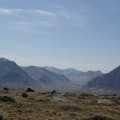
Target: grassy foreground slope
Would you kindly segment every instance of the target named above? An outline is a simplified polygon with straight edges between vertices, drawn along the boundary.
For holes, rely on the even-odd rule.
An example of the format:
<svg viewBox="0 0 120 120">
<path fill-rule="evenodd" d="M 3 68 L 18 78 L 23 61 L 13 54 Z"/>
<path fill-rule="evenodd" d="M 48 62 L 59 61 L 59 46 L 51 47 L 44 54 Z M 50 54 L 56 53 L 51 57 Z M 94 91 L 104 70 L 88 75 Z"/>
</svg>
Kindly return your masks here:
<svg viewBox="0 0 120 120">
<path fill-rule="evenodd" d="M 61 101 L 58 101 L 54 100 L 54 96 L 49 93 L 36 93 L 38 92 L 31 93 L 27 93 L 28 95 L 29 96 L 25 98 L 23 97 L 22 96 L 23 91 L 11 91 L 6 93 L 6 92 L 1 91 L 0 94 L 0 98 L 3 96 L 10 96 L 15 99 L 15 103 L 9 102 L 5 102 L 1 100 L 0 101 L 0 114 L 3 116 L 4 120 L 120 120 L 120 105 L 115 102 L 111 105 L 98 105 L 96 101 L 102 97 L 108 97 L 112 100 L 114 101 L 118 98 L 115 96 L 91 96 L 76 94 L 65 94 L 61 96 Z M 104 118 L 102 119 L 94 119 L 94 116 L 100 116 Z"/>
</svg>

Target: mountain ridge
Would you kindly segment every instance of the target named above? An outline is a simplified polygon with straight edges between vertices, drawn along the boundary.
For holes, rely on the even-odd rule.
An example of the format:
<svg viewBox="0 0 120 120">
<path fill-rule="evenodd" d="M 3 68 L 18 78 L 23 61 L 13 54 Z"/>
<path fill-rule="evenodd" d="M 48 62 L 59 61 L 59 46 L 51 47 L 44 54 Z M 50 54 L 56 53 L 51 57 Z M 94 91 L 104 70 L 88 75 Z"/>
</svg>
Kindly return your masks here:
<svg viewBox="0 0 120 120">
<path fill-rule="evenodd" d="M 17 65 L 14 61 L 10 61 L 10 60 L 4 58 L 0 58 L 0 86 L 4 87 L 17 88 L 23 88 L 32 87 L 36 87 L 37 85 L 37 83 L 24 71 L 23 71 L 21 67 Z"/>
<path fill-rule="evenodd" d="M 48 67 L 43 67 L 46 69 L 55 73 L 65 75 L 68 79 L 74 83 L 79 85 L 82 86 L 86 84 L 88 82 L 92 80 L 92 79 L 102 75 L 103 73 L 100 71 L 91 71 L 83 72 L 73 68 L 64 69 L 60 69 L 53 67 L 46 66 Z"/>
<path fill-rule="evenodd" d="M 28 66 L 30 67 L 25 67 L 24 70 L 35 80 L 45 88 L 45 89 L 50 90 L 57 89 L 55 90 L 62 91 L 73 91 L 73 89 L 77 89 L 74 87 L 78 87 L 72 83 L 68 78 L 63 75 L 62 75 L 49 71 L 42 67 Z"/>
<path fill-rule="evenodd" d="M 84 88 L 84 90 L 88 91 L 86 90 L 88 90 L 92 92 L 96 92 L 95 91 L 99 93 L 99 91 L 106 92 L 106 91 L 110 92 L 108 91 L 120 92 L 120 84 L 119 86 L 120 80 L 120 66 L 118 66 L 118 67 L 114 69 L 108 73 L 104 74 L 101 76 L 94 79 L 87 84 Z"/>
</svg>

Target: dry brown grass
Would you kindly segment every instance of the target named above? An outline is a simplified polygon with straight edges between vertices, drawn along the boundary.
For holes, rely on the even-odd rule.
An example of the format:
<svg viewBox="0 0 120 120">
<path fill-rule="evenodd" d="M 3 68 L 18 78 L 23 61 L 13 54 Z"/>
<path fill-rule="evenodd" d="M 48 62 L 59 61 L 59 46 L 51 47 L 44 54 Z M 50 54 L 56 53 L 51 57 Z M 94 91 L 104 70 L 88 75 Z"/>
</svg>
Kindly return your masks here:
<svg viewBox="0 0 120 120">
<path fill-rule="evenodd" d="M 16 102 L 15 103 L 5 102 L 0 101 L 0 114 L 3 115 L 4 119 L 5 120 L 93 120 L 91 119 L 95 116 L 102 116 L 110 119 L 107 120 L 120 120 L 120 105 L 117 104 L 108 106 L 106 105 L 97 105 L 97 99 L 99 99 L 99 96 L 94 96 L 90 95 L 90 96 L 85 95 L 73 94 L 69 94 L 63 95 L 63 96 L 65 100 L 64 102 L 55 102 L 51 99 L 53 99 L 53 96 L 52 95 L 48 93 L 44 94 L 40 93 L 28 93 L 27 92 L 28 96 L 27 98 L 22 97 L 22 91 L 13 91 L 6 93 L 0 92 L 0 96 L 10 96 L 14 98 Z M 114 99 L 113 96 L 112 99 Z"/>
</svg>

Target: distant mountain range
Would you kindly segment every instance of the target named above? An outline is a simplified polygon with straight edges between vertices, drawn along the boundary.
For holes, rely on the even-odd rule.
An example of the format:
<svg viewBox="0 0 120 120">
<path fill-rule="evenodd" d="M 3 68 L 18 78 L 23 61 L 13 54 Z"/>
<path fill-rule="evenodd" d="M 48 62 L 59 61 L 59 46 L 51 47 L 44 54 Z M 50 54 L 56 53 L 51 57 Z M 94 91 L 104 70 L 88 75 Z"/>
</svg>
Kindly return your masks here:
<svg viewBox="0 0 120 120">
<path fill-rule="evenodd" d="M 111 92 L 112 93 L 120 94 L 120 66 L 116 68 L 115 69 L 108 73 L 98 77 L 89 82 L 88 83 L 84 88 L 83 90 L 87 92 L 98 93 L 106 93 L 106 94 Z"/>
<path fill-rule="evenodd" d="M 52 72 L 59 74 L 64 75 L 71 81 L 76 84 L 77 84 L 82 87 L 82 86 L 86 84 L 93 79 L 97 77 L 102 75 L 103 73 L 100 71 L 92 71 L 84 72 L 77 70 L 73 68 L 63 69 L 64 70 L 52 67 L 49 67 L 47 66 L 45 67 L 44 68 Z"/>
<path fill-rule="evenodd" d="M 69 91 L 69 92 L 77 90 L 79 87 L 73 83 L 65 76 L 61 74 L 59 74 L 49 71 L 44 68 L 40 67 L 31 66 L 29 67 L 25 67 L 23 68 L 32 78 L 33 79 L 36 81 L 37 81 L 37 83 L 41 85 L 44 90 L 51 90 L 55 89 L 53 90 L 64 91 Z"/>
<path fill-rule="evenodd" d="M 108 93 L 112 91 L 116 92 L 120 92 L 120 84 L 119 86 L 120 80 L 120 66 L 115 69 L 112 71 L 106 74 L 101 73 L 103 72 L 98 71 L 94 71 L 82 72 L 73 68 L 66 69 L 64 70 L 52 67 L 37 67 L 33 66 L 25 67 L 21 67 L 14 62 L 4 58 L 0 58 L 0 88 L 6 87 L 11 88 L 18 88 L 16 89 L 22 88 L 26 88 L 30 87 L 36 90 L 47 91 L 57 90 L 63 92 L 71 92 L 80 91 L 82 87 L 82 91 L 84 92 L 103 93 L 108 92 Z"/>
<path fill-rule="evenodd" d="M 0 58 L 0 88 L 1 88 L 5 87 L 18 89 L 31 87 L 32 88 L 36 90 L 46 91 L 50 91 L 55 90 L 63 92 L 71 92 L 77 90 L 75 89 L 79 89 L 79 86 L 76 85 L 69 80 L 66 76 L 55 73 L 52 72 L 45 69 L 41 67 L 36 67 L 32 66 L 28 67 L 21 67 L 14 62 L 4 58 Z"/>
<path fill-rule="evenodd" d="M 81 86 L 85 84 L 86 82 L 99 75 L 103 73 L 99 72 L 89 72 L 85 73 L 77 70 L 75 69 L 69 69 L 63 70 L 51 67 L 37 67 L 33 66 L 25 67 L 21 67 L 14 62 L 4 58 L 0 58 L 0 87 L 18 88 L 25 88 L 30 87 L 39 90 L 45 90 L 49 91 L 50 90 L 55 90 L 53 89 L 60 91 L 67 91 L 72 92 L 70 91 L 75 91 L 79 90 Z"/>
</svg>

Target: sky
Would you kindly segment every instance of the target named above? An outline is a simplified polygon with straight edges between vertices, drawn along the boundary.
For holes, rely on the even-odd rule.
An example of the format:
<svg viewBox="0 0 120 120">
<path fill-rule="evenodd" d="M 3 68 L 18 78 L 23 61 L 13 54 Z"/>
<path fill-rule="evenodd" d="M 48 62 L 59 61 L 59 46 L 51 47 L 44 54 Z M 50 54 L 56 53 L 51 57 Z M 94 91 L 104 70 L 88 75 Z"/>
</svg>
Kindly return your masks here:
<svg viewBox="0 0 120 120">
<path fill-rule="evenodd" d="M 107 72 L 111 70 L 120 65 L 120 53 L 119 55 L 120 47 L 120 0 L 0 0 L 0 57 L 4 57 L 16 61 L 19 65 L 30 66 L 28 65 L 43 66 L 52 66 L 65 69 L 66 68 L 75 68 L 83 71 L 94 70 L 100 70 L 104 72 Z"/>
</svg>

